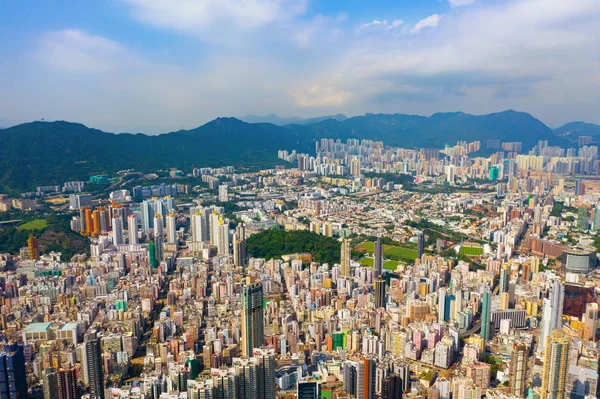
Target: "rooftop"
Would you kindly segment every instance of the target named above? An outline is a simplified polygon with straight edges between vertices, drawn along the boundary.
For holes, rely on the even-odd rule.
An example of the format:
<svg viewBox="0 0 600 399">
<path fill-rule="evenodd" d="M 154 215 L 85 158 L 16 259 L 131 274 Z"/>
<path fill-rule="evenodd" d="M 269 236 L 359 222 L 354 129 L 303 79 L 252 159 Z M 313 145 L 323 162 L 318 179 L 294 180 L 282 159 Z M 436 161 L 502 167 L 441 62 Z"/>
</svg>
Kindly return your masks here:
<svg viewBox="0 0 600 399">
<path fill-rule="evenodd" d="M 25 330 L 25 333 L 41 333 L 45 332 L 51 327 L 52 323 L 30 323 Z"/>
</svg>

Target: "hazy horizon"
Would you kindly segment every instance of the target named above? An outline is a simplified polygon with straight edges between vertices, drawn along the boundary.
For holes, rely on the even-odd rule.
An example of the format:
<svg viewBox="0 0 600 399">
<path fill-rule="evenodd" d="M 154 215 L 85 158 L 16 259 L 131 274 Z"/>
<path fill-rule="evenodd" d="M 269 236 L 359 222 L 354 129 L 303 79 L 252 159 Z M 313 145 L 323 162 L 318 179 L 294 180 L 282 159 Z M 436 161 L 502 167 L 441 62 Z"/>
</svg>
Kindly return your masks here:
<svg viewBox="0 0 600 399">
<path fill-rule="evenodd" d="M 192 128 L 221 116 L 268 115 L 295 115 L 305 118 L 333 114 L 398 113 L 426 115 L 459 110 L 473 114 L 485 114 L 510 109 L 528 112 L 553 128 L 574 120 L 600 124 L 600 60 L 594 50 L 600 40 L 597 22 L 600 15 L 599 0 L 423 0 L 391 1 L 258 0 L 241 3 L 229 0 L 174 1 L 160 0 L 117 0 L 109 2 L 80 2 L 68 0 L 59 7 L 40 0 L 28 2 L 9 2 L 2 6 L 3 22 L 0 26 L 0 84 L 4 94 L 0 99 L 0 121 L 68 120 L 109 131 L 142 131 L 150 133 Z"/>
</svg>

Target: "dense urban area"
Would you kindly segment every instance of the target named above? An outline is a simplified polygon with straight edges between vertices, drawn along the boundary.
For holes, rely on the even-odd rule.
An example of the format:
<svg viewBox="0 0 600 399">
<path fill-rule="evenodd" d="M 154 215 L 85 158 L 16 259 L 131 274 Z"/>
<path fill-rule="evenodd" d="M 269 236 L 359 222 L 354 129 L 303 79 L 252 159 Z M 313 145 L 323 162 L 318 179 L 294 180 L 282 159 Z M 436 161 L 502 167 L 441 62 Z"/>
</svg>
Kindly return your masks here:
<svg viewBox="0 0 600 399">
<path fill-rule="evenodd" d="M 92 176 L 87 180 L 38 187 L 35 191 L 0 195 L 0 277 L 1 311 L 0 398 L 262 399 L 378 398 L 387 399 L 596 399 L 598 386 L 598 292 L 597 251 L 600 247 L 600 157 L 592 137 L 581 136 L 572 148 L 556 147 L 541 139 L 532 149 L 497 139 L 459 143 L 443 148 L 405 149 L 370 140 L 318 139 L 310 153 L 284 147 L 277 153 L 281 166 L 251 172 L 234 166 L 159 170 L 149 173 L 130 170 Z"/>
</svg>

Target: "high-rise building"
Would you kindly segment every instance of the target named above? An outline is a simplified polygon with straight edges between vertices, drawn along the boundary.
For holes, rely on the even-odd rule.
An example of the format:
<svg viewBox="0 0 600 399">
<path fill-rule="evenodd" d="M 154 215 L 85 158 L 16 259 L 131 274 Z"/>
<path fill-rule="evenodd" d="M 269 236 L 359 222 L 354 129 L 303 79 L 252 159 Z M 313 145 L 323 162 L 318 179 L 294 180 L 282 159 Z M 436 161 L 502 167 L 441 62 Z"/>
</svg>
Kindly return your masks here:
<svg viewBox="0 0 600 399">
<path fill-rule="evenodd" d="M 588 339 L 595 341 L 596 339 L 596 334 L 598 327 L 598 319 L 599 307 L 597 303 L 586 303 L 586 310 L 583 319 L 587 331 Z"/>
<path fill-rule="evenodd" d="M 363 381 L 364 385 L 363 392 L 363 399 L 371 399 L 375 398 L 376 374 L 376 366 L 377 364 L 375 355 L 369 355 L 363 358 L 363 370 L 364 376 Z"/>
<path fill-rule="evenodd" d="M 101 345 L 99 339 L 91 339 L 84 342 L 84 353 L 89 385 L 90 399 L 104 399 L 104 380 L 102 360 Z"/>
<path fill-rule="evenodd" d="M 446 307 L 446 289 L 441 287 L 438 291 L 438 322 L 442 323 L 446 321 L 445 317 Z"/>
<path fill-rule="evenodd" d="M 222 217 L 220 213 L 216 211 L 212 211 L 212 212 L 209 216 L 209 229 L 210 233 L 209 235 L 210 243 L 211 245 L 216 247 L 218 244 L 218 233 L 219 221 Z"/>
<path fill-rule="evenodd" d="M 169 213 L 166 218 L 167 234 L 167 243 L 172 244 L 176 244 L 177 242 L 176 227 L 176 215 L 173 213 Z"/>
<path fill-rule="evenodd" d="M 456 166 L 452 165 L 448 165 L 447 167 L 446 165 L 446 180 L 451 184 L 455 183 Z"/>
<path fill-rule="evenodd" d="M 341 270 L 343 278 L 351 278 L 351 248 L 350 241 L 344 238 L 341 245 Z"/>
<path fill-rule="evenodd" d="M 484 341 L 490 340 L 491 316 L 491 293 L 489 287 L 486 288 L 482 295 L 481 323 L 481 335 Z"/>
<path fill-rule="evenodd" d="M 509 378 L 509 385 L 510 393 L 519 397 L 525 397 L 525 389 L 527 385 L 526 375 L 527 377 L 527 348 L 526 344 L 514 342 L 511 354 L 511 358 Z"/>
<path fill-rule="evenodd" d="M 568 369 L 569 352 L 571 345 L 571 338 L 565 334 L 562 330 L 553 330 L 551 335 L 547 336 L 546 338 L 542 376 L 542 385 L 540 393 L 540 399 L 564 399 L 566 396 L 566 388 Z"/>
<path fill-rule="evenodd" d="M 140 210 L 141 226 L 143 231 L 146 232 L 153 228 L 154 216 L 154 208 L 150 202 L 145 199 L 140 205 Z"/>
<path fill-rule="evenodd" d="M 77 377 L 77 369 L 73 368 L 68 369 L 59 369 L 56 374 L 57 374 L 58 390 L 58 399 L 76 399 L 80 397 L 78 392 Z"/>
<path fill-rule="evenodd" d="M 192 214 L 191 221 L 192 241 L 197 242 L 206 242 L 209 240 L 208 233 L 208 221 L 207 217 L 206 212 L 202 210 L 199 210 Z"/>
<path fill-rule="evenodd" d="M 163 218 L 162 214 L 154 214 L 154 241 L 156 245 L 155 249 L 156 253 L 156 259 L 160 262 L 163 258 L 164 233 Z"/>
<path fill-rule="evenodd" d="M 361 172 L 361 163 L 359 158 L 355 157 L 353 157 L 350 162 L 350 174 L 353 176 L 360 176 Z"/>
<path fill-rule="evenodd" d="M 242 294 L 242 354 L 248 357 L 252 355 L 253 349 L 262 347 L 264 343 L 264 326 L 263 303 L 263 290 L 261 282 L 256 282 L 251 284 L 247 284 L 243 287 Z"/>
<path fill-rule="evenodd" d="M 550 336 L 553 330 L 562 330 L 562 320 L 564 301 L 565 287 L 560 281 L 554 280 L 553 284 L 548 297 L 543 301 L 542 316 L 540 331 L 540 339 L 538 349 L 541 353 L 544 350 L 546 342 L 546 338 Z"/>
<path fill-rule="evenodd" d="M 229 255 L 229 245 L 230 241 L 229 236 L 229 225 L 227 221 L 219 218 L 218 224 L 217 235 L 218 235 L 217 240 L 217 247 L 219 255 Z"/>
<path fill-rule="evenodd" d="M 220 184 L 218 190 L 218 200 L 222 202 L 228 202 L 228 186 L 224 184 Z"/>
<path fill-rule="evenodd" d="M 509 289 L 510 277 L 509 278 L 508 264 L 503 264 L 500 270 L 500 276 L 499 289 L 500 293 L 507 293 Z"/>
<path fill-rule="evenodd" d="M 316 381 L 298 381 L 297 386 L 297 399 L 321 399 L 321 393 L 320 384 Z"/>
<path fill-rule="evenodd" d="M 271 348 L 260 347 L 262 348 L 254 348 L 252 354 L 256 361 L 258 367 L 257 372 L 258 398 L 275 399 L 275 369 L 276 367 L 274 350 Z M 262 294 L 261 299 L 262 301 Z"/>
<path fill-rule="evenodd" d="M 575 196 L 581 196 L 585 194 L 585 191 L 586 189 L 584 181 L 581 179 L 577 179 L 575 182 L 575 190 L 574 192 Z"/>
<path fill-rule="evenodd" d="M 33 235 L 34 234 L 30 233 L 27 241 L 28 249 L 28 255 L 30 260 L 37 260 L 39 257 L 39 252 L 37 240 Z"/>
<path fill-rule="evenodd" d="M 258 399 L 258 384 L 257 380 L 258 376 L 258 367 L 254 357 L 250 358 L 233 358 L 233 365 L 237 378 L 238 390 L 237 388 L 238 397 L 243 398 L 254 399 Z"/>
<path fill-rule="evenodd" d="M 374 272 L 376 277 L 378 277 L 382 274 L 383 268 L 383 257 L 384 255 L 383 244 L 380 238 L 378 237 L 374 244 Z"/>
<path fill-rule="evenodd" d="M 422 231 L 418 231 L 420 232 L 417 232 L 417 257 L 419 260 L 423 256 L 424 252 L 425 239 L 424 234 Z"/>
<path fill-rule="evenodd" d="M 236 228 L 233 239 L 233 245 L 234 265 L 237 267 L 246 267 L 246 243 L 245 226 L 242 222 L 236 226 Z"/>
<path fill-rule="evenodd" d="M 131 214 L 127 217 L 128 227 L 128 234 L 129 244 L 138 244 L 138 226 L 137 215 L 135 214 Z"/>
<path fill-rule="evenodd" d="M 25 358 L 23 345 L 15 343 L 5 345 L 0 355 L 0 398 L 27 398 L 28 396 L 26 377 Z"/>
<path fill-rule="evenodd" d="M 43 391 L 44 399 L 59 399 L 58 377 L 57 372 L 53 369 L 48 369 L 43 372 Z"/>
<path fill-rule="evenodd" d="M 402 399 L 402 380 L 400 376 L 396 374 L 390 374 L 385 378 L 381 397 L 383 399 Z"/>
<path fill-rule="evenodd" d="M 113 243 L 115 246 L 124 244 L 123 224 L 123 220 L 122 217 L 118 216 L 114 216 L 112 222 L 112 233 Z"/>
<path fill-rule="evenodd" d="M 385 297 L 385 288 L 386 290 L 385 280 L 381 279 L 377 279 L 375 282 L 375 288 L 374 292 L 375 300 L 375 307 L 378 309 L 386 306 Z"/>
</svg>

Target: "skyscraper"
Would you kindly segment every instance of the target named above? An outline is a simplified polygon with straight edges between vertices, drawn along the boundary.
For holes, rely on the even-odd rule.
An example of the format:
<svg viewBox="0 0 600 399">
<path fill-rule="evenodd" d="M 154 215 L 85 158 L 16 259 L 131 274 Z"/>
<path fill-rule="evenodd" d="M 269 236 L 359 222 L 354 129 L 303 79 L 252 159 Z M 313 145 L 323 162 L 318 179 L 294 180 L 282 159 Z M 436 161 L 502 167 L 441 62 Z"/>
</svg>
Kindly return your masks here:
<svg viewBox="0 0 600 399">
<path fill-rule="evenodd" d="M 438 322 L 442 323 L 445 322 L 446 302 L 446 289 L 441 287 L 438 291 Z"/>
<path fill-rule="evenodd" d="M 167 243 L 172 244 L 173 244 L 177 243 L 176 228 L 176 217 L 174 213 L 169 213 L 166 218 L 167 234 Z"/>
<path fill-rule="evenodd" d="M 564 301 L 564 286 L 559 280 L 554 280 L 552 287 L 549 294 L 549 297 L 543 301 L 542 316 L 540 331 L 540 339 L 538 349 L 540 352 L 544 350 L 546 342 L 546 338 L 551 335 L 552 330 L 562 330 L 562 320 Z"/>
<path fill-rule="evenodd" d="M 219 217 L 217 233 L 217 247 L 219 255 L 229 255 L 229 226 L 228 222 Z"/>
<path fill-rule="evenodd" d="M 420 232 L 417 232 L 417 257 L 419 260 L 423 256 L 424 252 L 425 239 L 424 234 L 422 231 L 418 231 Z"/>
<path fill-rule="evenodd" d="M 575 193 L 574 191 L 575 196 L 581 196 L 585 194 L 585 189 L 586 189 L 584 181 L 581 179 L 577 179 L 575 182 Z"/>
<path fill-rule="evenodd" d="M 385 280 L 381 279 L 379 279 L 375 281 L 375 293 L 374 291 L 375 299 L 375 307 L 378 309 L 386 306 L 385 297 Z"/>
<path fill-rule="evenodd" d="M 565 334 L 562 330 L 553 330 L 551 335 L 546 338 L 542 378 L 542 386 L 540 394 L 540 399 L 564 399 L 566 395 L 566 388 L 568 369 L 568 360 L 571 343 L 571 338 Z"/>
<path fill-rule="evenodd" d="M 74 367 L 69 369 L 59 369 L 57 373 L 58 391 L 58 399 L 76 399 L 80 397 L 78 392 L 77 379 L 77 371 Z"/>
<path fill-rule="evenodd" d="M 28 397 L 24 351 L 23 345 L 12 343 L 4 346 L 3 350 L 0 354 L 0 398 L 26 398 Z"/>
<path fill-rule="evenodd" d="M 386 377 L 384 381 L 382 393 L 381 398 L 384 399 L 402 399 L 402 380 L 400 376 L 396 374 L 391 374 Z"/>
<path fill-rule="evenodd" d="M 37 240 L 33 235 L 34 234 L 30 233 L 27 241 L 28 249 L 28 255 L 30 260 L 37 260 L 39 256 L 39 252 Z"/>
<path fill-rule="evenodd" d="M 586 303 L 586 309 L 585 314 L 583 318 L 587 331 L 588 336 L 590 340 L 595 341 L 596 339 L 596 333 L 598 326 L 598 316 L 599 308 L 597 303 Z"/>
<path fill-rule="evenodd" d="M 378 237 L 374 244 L 374 272 L 376 277 L 378 277 L 382 274 L 383 264 L 383 245 L 380 238 Z"/>
<path fill-rule="evenodd" d="M 525 397 L 525 390 L 527 383 L 526 377 L 527 375 L 527 347 L 525 344 L 514 342 L 511 354 L 511 358 L 509 378 L 509 383 L 510 393 L 519 397 Z"/>
<path fill-rule="evenodd" d="M 44 399 L 59 399 L 58 378 L 56 371 L 53 369 L 48 369 L 43 372 L 43 391 Z"/>
<path fill-rule="evenodd" d="M 228 186 L 225 184 L 220 184 L 218 190 L 218 200 L 222 202 L 228 202 Z"/>
<path fill-rule="evenodd" d="M 256 348 L 251 352 L 256 361 L 258 367 L 257 372 L 258 398 L 275 399 L 275 367 L 276 367 L 274 350 L 271 348 L 260 347 L 262 348 Z M 262 301 L 262 294 L 261 299 Z"/>
<path fill-rule="evenodd" d="M 163 219 L 162 214 L 154 214 L 154 241 L 156 245 L 155 252 L 156 250 L 156 258 L 158 261 L 162 261 L 163 257 L 164 232 Z"/>
<path fill-rule="evenodd" d="M 350 162 L 350 174 L 353 176 L 360 176 L 361 172 L 361 164 L 360 159 L 356 158 L 358 157 L 353 157 Z"/>
<path fill-rule="evenodd" d="M 87 373 L 89 381 L 89 390 L 91 399 L 104 399 L 104 378 L 102 365 L 101 348 L 100 341 L 97 339 L 90 339 L 84 343 L 85 355 L 85 361 L 87 368 Z"/>
<path fill-rule="evenodd" d="M 351 252 L 350 241 L 344 238 L 341 245 L 341 270 L 343 278 L 350 278 L 351 274 Z"/>
<path fill-rule="evenodd" d="M 242 354 L 248 357 L 252 355 L 253 349 L 263 347 L 264 341 L 263 289 L 261 282 L 256 282 L 251 284 L 247 284 L 243 287 L 242 296 Z"/>
<path fill-rule="evenodd" d="M 141 224 L 143 232 L 147 232 L 153 227 L 154 217 L 154 208 L 151 203 L 145 200 L 140 205 Z"/>
<path fill-rule="evenodd" d="M 246 245 L 245 226 L 242 222 L 236 226 L 236 228 L 233 239 L 233 245 L 234 265 L 238 267 L 246 267 Z"/>
<path fill-rule="evenodd" d="M 214 211 L 209 215 L 209 227 L 210 235 L 209 233 L 210 244 L 213 246 L 217 246 L 219 221 L 221 218 L 220 212 Z"/>
<path fill-rule="evenodd" d="M 201 210 L 194 213 L 191 218 L 191 222 L 192 240 L 195 242 L 204 242 L 208 241 L 208 220 L 206 214 L 203 210 Z"/>
<path fill-rule="evenodd" d="M 508 270 L 508 264 L 507 266 L 506 264 L 501 267 L 500 271 L 500 275 L 499 288 L 500 293 L 507 293 L 509 289 L 509 285 L 510 281 Z"/>
<path fill-rule="evenodd" d="M 135 214 L 131 214 L 127 217 L 128 229 L 129 244 L 138 244 L 138 226 L 137 215 Z"/>
<path fill-rule="evenodd" d="M 481 324 L 481 335 L 485 342 L 490 339 L 490 326 L 491 320 L 490 321 L 491 310 L 491 293 L 489 287 L 486 288 L 482 296 Z"/>
<path fill-rule="evenodd" d="M 112 227 L 113 243 L 115 246 L 124 244 L 123 225 L 123 221 L 122 217 L 118 216 L 114 216 L 113 219 L 112 223 Z"/>
<path fill-rule="evenodd" d="M 363 367 L 364 377 L 363 381 L 364 385 L 363 395 L 364 399 L 372 399 L 375 397 L 376 373 L 376 367 L 377 363 L 376 360 L 375 355 L 368 355 L 367 357 L 363 358 L 363 362 L 364 368 Z"/>
</svg>

